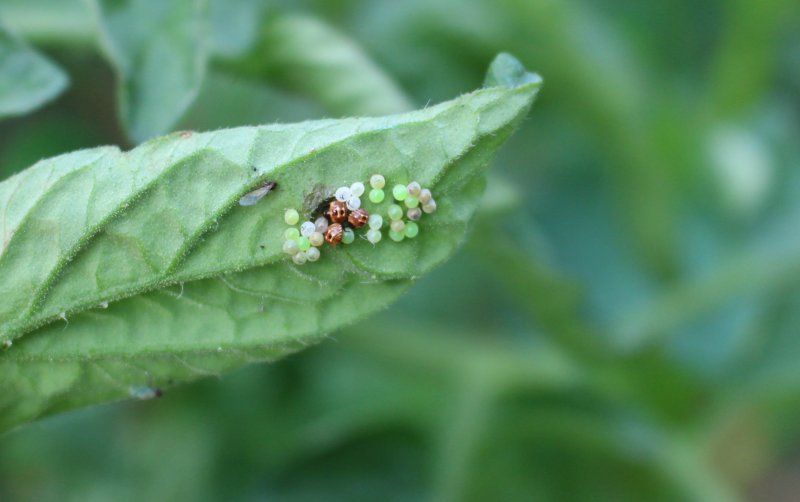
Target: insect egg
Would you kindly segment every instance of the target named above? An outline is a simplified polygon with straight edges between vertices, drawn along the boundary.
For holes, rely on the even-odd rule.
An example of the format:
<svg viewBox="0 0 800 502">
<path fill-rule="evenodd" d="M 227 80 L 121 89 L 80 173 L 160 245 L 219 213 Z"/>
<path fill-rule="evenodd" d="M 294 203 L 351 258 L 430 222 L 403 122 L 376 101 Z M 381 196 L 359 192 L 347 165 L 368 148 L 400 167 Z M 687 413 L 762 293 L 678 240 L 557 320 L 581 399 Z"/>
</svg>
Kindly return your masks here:
<svg viewBox="0 0 800 502">
<path fill-rule="evenodd" d="M 371 176 L 370 181 L 370 185 L 375 189 L 383 189 L 385 185 L 385 177 L 379 174 L 376 174 Z"/>
<path fill-rule="evenodd" d="M 389 230 L 389 235 L 392 240 L 396 242 L 401 242 L 405 237 L 404 233 L 393 231 L 395 230 Z"/>
<path fill-rule="evenodd" d="M 411 221 L 406 223 L 404 231 L 404 235 L 409 238 L 413 238 L 417 236 L 419 231 L 418 225 L 415 222 Z"/>
<path fill-rule="evenodd" d="M 287 209 L 284 215 L 284 219 L 286 224 L 292 226 L 298 223 L 299 219 L 299 213 L 294 209 Z"/>
<path fill-rule="evenodd" d="M 420 191 L 418 198 L 419 200 L 423 205 L 427 203 L 432 199 L 432 195 L 430 190 L 426 188 Z"/>
<path fill-rule="evenodd" d="M 402 208 L 400 206 L 392 204 L 388 209 L 387 213 L 388 215 L 391 220 L 398 220 L 402 218 L 403 212 Z"/>
<path fill-rule="evenodd" d="M 380 230 L 376 229 L 373 228 L 368 231 L 366 235 L 368 241 L 372 243 L 373 244 L 377 244 L 382 238 L 382 234 Z"/>
<path fill-rule="evenodd" d="M 434 199 L 431 199 L 431 200 L 424 204 L 422 208 L 424 212 L 429 214 L 435 212 L 437 209 L 437 205 Z"/>
<path fill-rule="evenodd" d="M 295 264 L 301 265 L 305 264 L 307 260 L 307 256 L 305 252 L 299 252 L 293 256 L 293 260 Z"/>
<path fill-rule="evenodd" d="M 328 210 L 328 215 L 332 223 L 340 223 L 344 222 L 347 218 L 348 212 L 346 204 L 341 201 L 335 200 L 330 203 Z"/>
<path fill-rule="evenodd" d="M 420 219 L 422 215 L 422 210 L 418 207 L 414 207 L 416 208 L 412 208 L 407 211 L 407 215 L 408 219 L 412 221 L 416 221 Z"/>
<path fill-rule="evenodd" d="M 361 204 L 361 201 L 359 197 L 352 196 L 347 202 L 347 208 L 352 211 L 360 208 Z"/>
<path fill-rule="evenodd" d="M 345 228 L 343 233 L 342 242 L 345 244 L 351 244 L 355 239 L 355 235 L 352 229 L 348 228 Z"/>
<path fill-rule="evenodd" d="M 350 186 L 351 196 L 357 197 L 361 197 L 364 193 L 365 191 L 365 187 L 363 183 L 359 182 L 355 182 Z"/>
<path fill-rule="evenodd" d="M 416 208 L 419 204 L 419 200 L 417 197 L 409 195 L 405 200 L 404 203 L 408 208 Z"/>
<path fill-rule="evenodd" d="M 320 257 L 320 250 L 315 247 L 311 248 L 305 252 L 307 259 L 310 262 L 316 262 Z"/>
<path fill-rule="evenodd" d="M 420 195 L 421 190 L 421 186 L 418 182 L 414 181 L 410 183 L 409 183 L 407 187 L 408 194 L 412 196 L 417 197 Z"/>
<path fill-rule="evenodd" d="M 328 228 L 325 234 L 325 240 L 333 246 L 337 245 L 342 241 L 344 232 L 341 223 L 332 223 Z"/>
<path fill-rule="evenodd" d="M 401 233 L 404 231 L 405 227 L 405 223 L 401 220 L 396 220 L 392 222 L 390 226 L 392 231 L 396 232 L 397 233 Z"/>
<path fill-rule="evenodd" d="M 385 192 L 381 189 L 374 189 L 370 191 L 369 196 L 370 201 L 376 204 L 377 204 L 383 201 L 385 197 Z"/>
<path fill-rule="evenodd" d="M 295 240 L 299 238 L 300 237 L 300 233 L 297 228 L 293 227 L 291 227 L 286 229 L 284 233 L 284 238 L 287 240 Z"/>
<path fill-rule="evenodd" d="M 370 217 L 369 213 L 365 210 L 359 208 L 350 213 L 348 217 L 348 221 L 352 226 L 356 228 L 360 228 L 367 224 Z"/>
<path fill-rule="evenodd" d="M 329 224 L 328 220 L 324 217 L 320 217 L 315 220 L 315 225 L 316 231 L 321 232 L 319 233 L 324 233 L 327 228 Z"/>
<path fill-rule="evenodd" d="M 309 237 L 309 241 L 312 246 L 317 247 L 321 246 L 324 242 L 324 237 L 322 233 L 317 231 L 314 231 Z"/>
<path fill-rule="evenodd" d="M 394 198 L 398 201 L 404 201 L 408 195 L 408 191 L 406 186 L 398 184 L 393 187 L 392 192 Z"/>
<path fill-rule="evenodd" d="M 305 251 L 307 250 L 312 246 L 308 237 L 301 237 L 296 241 L 300 251 Z"/>
<path fill-rule="evenodd" d="M 310 235 L 316 231 L 316 227 L 314 223 L 309 221 L 306 221 L 301 225 L 300 230 L 301 235 L 305 237 L 309 237 Z"/>
<path fill-rule="evenodd" d="M 283 243 L 282 248 L 283 252 L 290 255 L 294 255 L 299 252 L 299 248 L 298 244 L 296 240 L 288 240 Z"/>
<path fill-rule="evenodd" d="M 336 200 L 344 202 L 350 199 L 352 195 L 351 191 L 349 187 L 341 187 L 336 190 L 335 195 Z"/>
<path fill-rule="evenodd" d="M 378 230 L 382 227 L 383 223 L 383 219 L 381 215 L 377 214 L 374 214 L 370 215 L 368 220 L 368 224 L 371 229 L 378 229 Z"/>
</svg>

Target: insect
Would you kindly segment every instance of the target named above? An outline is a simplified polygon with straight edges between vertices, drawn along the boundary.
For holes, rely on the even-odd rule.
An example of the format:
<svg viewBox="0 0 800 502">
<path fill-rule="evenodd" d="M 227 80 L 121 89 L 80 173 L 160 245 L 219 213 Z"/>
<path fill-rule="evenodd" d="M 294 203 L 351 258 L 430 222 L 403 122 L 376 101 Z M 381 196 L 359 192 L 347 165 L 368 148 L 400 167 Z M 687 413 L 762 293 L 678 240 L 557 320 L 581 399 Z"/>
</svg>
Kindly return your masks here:
<svg viewBox="0 0 800 502">
<path fill-rule="evenodd" d="M 251 206 L 255 204 L 265 197 L 269 192 L 277 187 L 277 183 L 273 181 L 267 181 L 258 188 L 246 194 L 239 199 L 239 204 L 242 206 Z"/>
<path fill-rule="evenodd" d="M 325 233 L 325 238 L 328 243 L 333 246 L 337 245 L 342 241 L 344 232 L 342 225 L 338 223 L 332 223 L 328 228 Z"/>
<path fill-rule="evenodd" d="M 145 400 L 163 396 L 163 392 L 161 389 L 148 386 L 140 386 L 131 386 L 129 390 L 131 397 L 142 400 Z"/>
<path fill-rule="evenodd" d="M 348 217 L 348 222 L 355 228 L 360 228 L 367 224 L 369 220 L 369 213 L 365 209 L 359 208 L 351 212 Z"/>
<path fill-rule="evenodd" d="M 345 202 L 335 200 L 330 203 L 328 208 L 327 215 L 331 222 L 337 223 L 341 223 L 347 220 L 348 210 Z"/>
</svg>

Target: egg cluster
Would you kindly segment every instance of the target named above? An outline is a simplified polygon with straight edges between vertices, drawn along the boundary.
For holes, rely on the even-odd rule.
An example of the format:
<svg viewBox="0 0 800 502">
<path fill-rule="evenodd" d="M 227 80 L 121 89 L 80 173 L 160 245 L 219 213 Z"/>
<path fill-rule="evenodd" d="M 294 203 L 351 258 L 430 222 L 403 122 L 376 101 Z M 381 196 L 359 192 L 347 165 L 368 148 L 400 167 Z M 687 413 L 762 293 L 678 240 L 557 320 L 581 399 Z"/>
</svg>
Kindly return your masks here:
<svg viewBox="0 0 800 502">
<path fill-rule="evenodd" d="M 364 237 L 374 245 L 381 241 L 384 218 L 376 208 L 371 215 L 362 205 L 361 197 L 365 192 L 365 185 L 361 182 L 356 182 L 351 185 L 337 188 L 330 199 L 324 201 L 315 219 L 304 222 L 298 226 L 300 215 L 296 209 L 287 209 L 284 215 L 285 223 L 290 226 L 284 233 L 283 251 L 292 257 L 295 264 L 317 261 L 320 257 L 320 249 L 326 242 L 334 247 L 341 243 L 350 244 L 355 241 L 355 230 L 368 227 Z M 395 203 L 390 204 L 386 211 L 386 218 L 389 223 L 389 237 L 396 242 L 415 237 L 419 234 L 418 222 L 424 213 L 433 213 L 438 208 L 430 190 L 422 187 L 418 182 L 413 181 L 407 185 L 397 184 L 392 189 L 392 197 Z M 383 175 L 375 174 L 369 180 L 371 188 L 368 197 L 371 204 L 377 206 L 384 202 L 386 181 Z"/>
</svg>

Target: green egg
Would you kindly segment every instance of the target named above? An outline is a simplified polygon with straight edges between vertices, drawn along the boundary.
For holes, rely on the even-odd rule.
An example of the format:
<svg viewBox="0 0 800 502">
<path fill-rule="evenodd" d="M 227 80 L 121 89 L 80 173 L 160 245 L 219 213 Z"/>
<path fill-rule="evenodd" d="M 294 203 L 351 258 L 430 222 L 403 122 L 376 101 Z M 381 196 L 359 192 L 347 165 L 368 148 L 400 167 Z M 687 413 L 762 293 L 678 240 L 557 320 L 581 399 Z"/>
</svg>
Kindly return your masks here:
<svg viewBox="0 0 800 502">
<path fill-rule="evenodd" d="M 385 197 L 385 192 L 381 189 L 377 189 L 377 188 L 370 191 L 369 196 L 370 201 L 376 204 L 377 204 L 383 201 Z"/>
<path fill-rule="evenodd" d="M 294 209 L 288 209 L 285 213 L 284 218 L 286 225 L 296 225 L 299 221 L 299 213 Z"/>
<path fill-rule="evenodd" d="M 393 188 L 392 192 L 394 198 L 398 201 L 404 201 L 408 195 L 408 191 L 406 186 L 397 184 Z"/>
<path fill-rule="evenodd" d="M 355 239 L 355 235 L 352 229 L 348 228 L 346 228 L 343 233 L 342 242 L 345 244 L 351 244 Z"/>
<path fill-rule="evenodd" d="M 401 207 L 393 204 L 388 209 L 387 214 L 391 220 L 400 220 L 403 216 L 403 211 Z"/>
<path fill-rule="evenodd" d="M 419 231 L 418 224 L 412 221 L 410 221 L 405 224 L 404 232 L 405 236 L 409 238 L 413 238 L 417 236 Z"/>
</svg>

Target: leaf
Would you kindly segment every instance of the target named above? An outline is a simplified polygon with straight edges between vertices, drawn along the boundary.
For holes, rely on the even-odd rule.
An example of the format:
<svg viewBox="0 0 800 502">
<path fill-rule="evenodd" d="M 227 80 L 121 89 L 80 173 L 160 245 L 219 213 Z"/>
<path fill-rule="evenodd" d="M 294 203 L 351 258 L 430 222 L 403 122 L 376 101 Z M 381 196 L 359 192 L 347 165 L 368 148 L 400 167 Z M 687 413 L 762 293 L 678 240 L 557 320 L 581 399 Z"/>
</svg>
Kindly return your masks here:
<svg viewBox="0 0 800 502">
<path fill-rule="evenodd" d="M 208 59 L 206 6 L 204 0 L 175 0 L 168 2 L 156 0 L 90 0 L 96 17 L 101 44 L 107 57 L 117 72 L 119 81 L 118 98 L 122 123 L 133 140 L 139 142 L 170 131 L 193 101 L 202 83 Z"/>
<path fill-rule="evenodd" d="M 284 14 L 271 17 L 264 23 L 260 38 L 246 57 L 226 63 L 241 74 L 248 74 L 315 99 L 331 113 L 338 116 L 357 115 L 377 115 L 407 111 L 411 108 L 410 101 L 391 79 L 369 57 L 356 43 L 332 27 L 313 17 L 293 14 Z"/>
<path fill-rule="evenodd" d="M 211 46 L 213 57 L 237 57 L 241 56 L 251 49 L 259 36 L 265 12 L 274 7 L 273 2 L 266 2 L 262 0 L 210 0 L 208 9 L 211 26 Z"/>
<path fill-rule="evenodd" d="M 58 96 L 66 87 L 68 83 L 68 78 L 64 72 L 49 60 L 9 33 L 4 27 L 0 24 L 0 119 L 28 113 L 38 108 Z"/>
<path fill-rule="evenodd" d="M 9 348 L 0 354 L 0 430 L 64 409 L 127 396 L 152 397 L 163 387 L 209 374 L 216 374 L 250 362 L 276 359 L 392 302 L 423 274 L 452 254 L 463 238 L 484 186 L 482 173 L 495 152 L 526 113 L 542 81 L 536 77 L 519 86 L 486 88 L 423 110 L 389 117 L 318 121 L 231 129 L 205 133 L 178 133 L 159 138 L 124 153 L 113 147 L 94 148 L 45 160 L 0 184 L 2 252 L 0 258 L 0 343 Z M 440 210 L 423 218 L 419 237 L 398 244 L 387 239 L 376 247 L 361 239 L 348 247 L 324 248 L 321 260 L 298 268 L 281 252 L 284 208 L 301 207 L 304 197 L 318 185 L 333 187 L 367 178 L 376 171 L 384 174 L 390 184 L 415 180 L 433 189 Z M 267 181 L 277 181 L 277 188 L 254 207 L 239 207 L 238 198 Z M 385 211 L 388 202 L 367 209 Z"/>
</svg>

